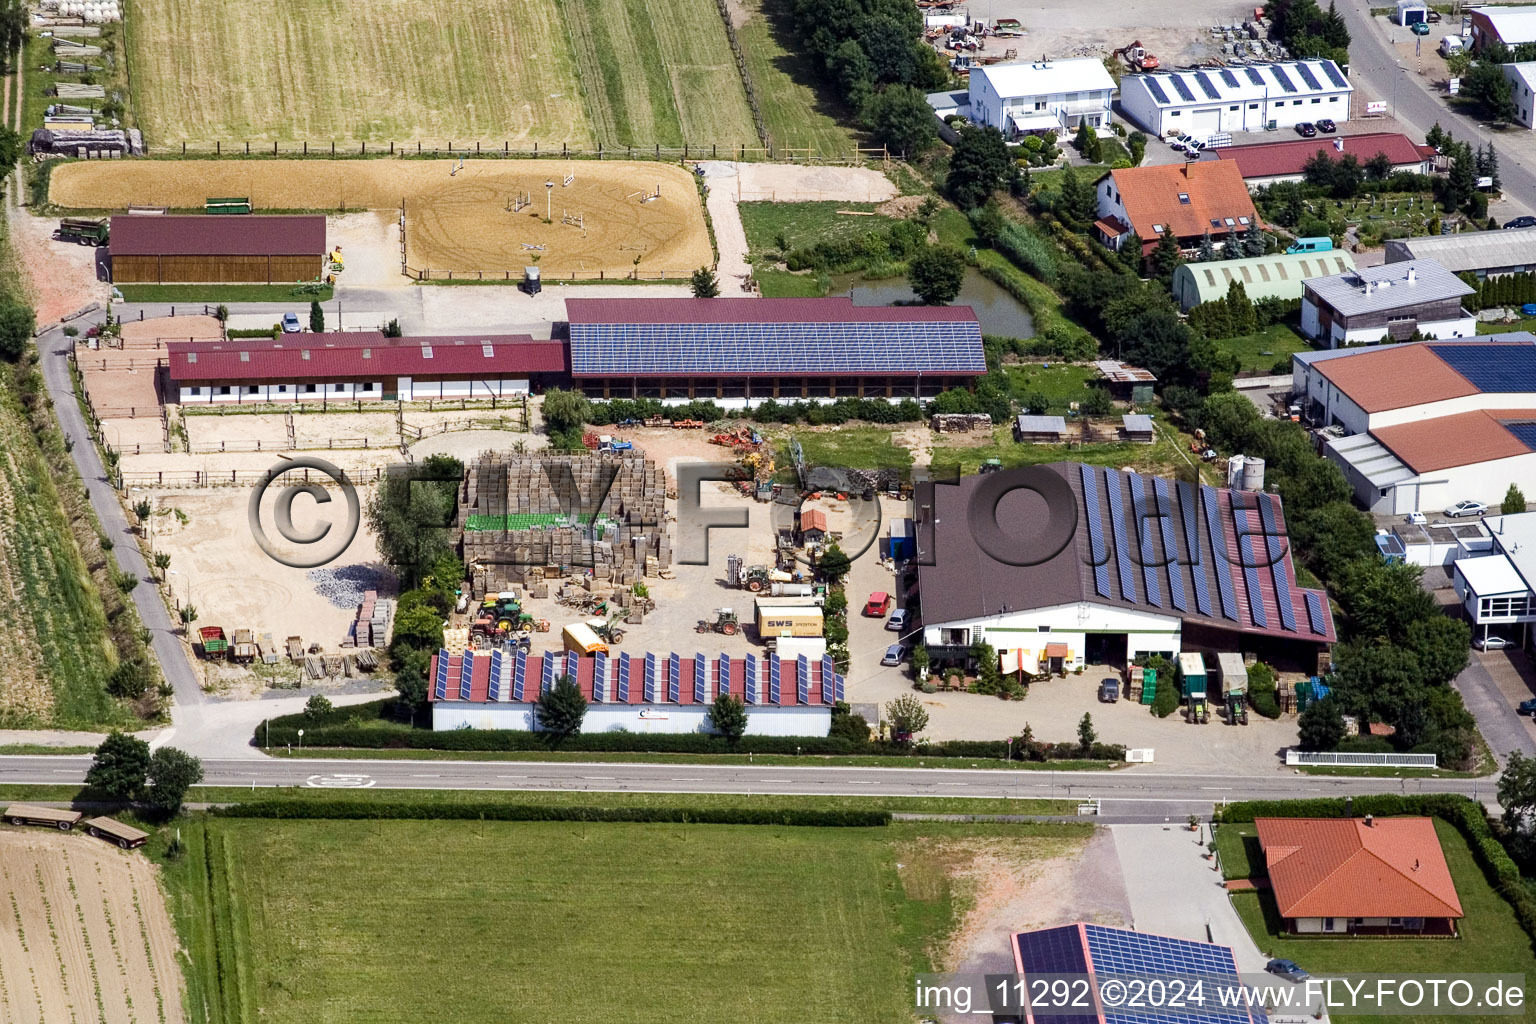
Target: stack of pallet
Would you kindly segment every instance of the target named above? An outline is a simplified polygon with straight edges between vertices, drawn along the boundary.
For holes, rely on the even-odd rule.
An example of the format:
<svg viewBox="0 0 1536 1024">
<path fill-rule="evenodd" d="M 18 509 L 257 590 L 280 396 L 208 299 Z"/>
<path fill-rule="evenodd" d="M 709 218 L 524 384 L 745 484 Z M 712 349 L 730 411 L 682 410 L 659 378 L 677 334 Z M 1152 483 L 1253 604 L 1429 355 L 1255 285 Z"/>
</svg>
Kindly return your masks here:
<svg viewBox="0 0 1536 1024">
<path fill-rule="evenodd" d="M 357 647 L 388 647 L 395 602 L 392 598 L 378 598 L 377 591 L 367 590 L 352 629 L 352 643 Z"/>
<path fill-rule="evenodd" d="M 485 452 L 470 466 L 456 519 L 466 564 L 473 567 L 476 592 L 491 592 L 535 584 L 547 575 L 553 577 L 589 570 L 625 585 L 635 583 L 650 565 L 670 565 L 671 550 L 665 527 L 666 483 L 662 469 L 644 458 L 629 455 L 553 456 L 542 457 L 503 452 Z M 596 509 L 587 505 L 600 496 Z"/>
</svg>

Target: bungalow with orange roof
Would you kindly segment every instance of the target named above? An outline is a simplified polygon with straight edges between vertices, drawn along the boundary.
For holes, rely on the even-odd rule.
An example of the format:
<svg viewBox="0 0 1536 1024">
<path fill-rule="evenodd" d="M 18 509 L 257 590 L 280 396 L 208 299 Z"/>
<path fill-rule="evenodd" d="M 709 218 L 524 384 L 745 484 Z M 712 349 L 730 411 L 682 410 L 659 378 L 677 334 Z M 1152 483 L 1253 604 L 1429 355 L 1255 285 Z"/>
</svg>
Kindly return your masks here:
<svg viewBox="0 0 1536 1024">
<path fill-rule="evenodd" d="M 1262 226 L 1239 167 L 1233 162 L 1217 160 L 1110 170 L 1097 184 L 1097 220 L 1094 226 L 1095 235 L 1118 252 L 1133 232 L 1140 238 L 1143 257 L 1149 255 L 1162 236 L 1171 235 L 1185 251 L 1197 248 L 1208 233 L 1217 245 L 1230 236 L 1242 236 L 1255 224 Z"/>
<path fill-rule="evenodd" d="M 1261 818 L 1254 821 L 1277 907 L 1288 931 L 1300 934 L 1376 936 L 1388 935 L 1455 936 L 1463 911 L 1432 820 L 1428 818 L 1364 818 L 1322 819 Z"/>
</svg>

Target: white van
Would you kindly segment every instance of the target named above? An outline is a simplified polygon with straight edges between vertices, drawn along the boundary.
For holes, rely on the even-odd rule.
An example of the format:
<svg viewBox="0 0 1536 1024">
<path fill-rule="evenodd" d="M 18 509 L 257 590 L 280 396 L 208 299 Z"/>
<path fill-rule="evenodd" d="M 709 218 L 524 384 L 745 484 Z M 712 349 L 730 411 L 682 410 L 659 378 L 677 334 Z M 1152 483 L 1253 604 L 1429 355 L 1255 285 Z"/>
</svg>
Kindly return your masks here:
<svg viewBox="0 0 1536 1024">
<path fill-rule="evenodd" d="M 1448 57 L 1465 51 L 1465 42 L 1461 36 L 1444 36 L 1440 43 L 1438 49 L 1442 57 Z"/>
</svg>

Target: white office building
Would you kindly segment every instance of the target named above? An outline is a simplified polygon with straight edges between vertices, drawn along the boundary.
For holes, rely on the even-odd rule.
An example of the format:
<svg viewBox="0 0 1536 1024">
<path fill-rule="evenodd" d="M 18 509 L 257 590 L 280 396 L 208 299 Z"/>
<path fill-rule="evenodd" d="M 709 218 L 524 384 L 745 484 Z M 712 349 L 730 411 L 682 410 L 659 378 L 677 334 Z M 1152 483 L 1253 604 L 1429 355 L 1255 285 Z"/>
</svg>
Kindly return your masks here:
<svg viewBox="0 0 1536 1024">
<path fill-rule="evenodd" d="M 1515 119 L 1526 128 L 1536 127 L 1536 61 L 1521 62 L 1502 65 L 1505 77 L 1511 81 L 1511 98 L 1516 111 Z"/>
<path fill-rule="evenodd" d="M 1307 60 L 1284 63 L 1124 76 L 1120 82 L 1121 106 L 1127 117 L 1158 137 L 1181 132 L 1202 139 L 1218 133 L 1264 130 L 1268 125 L 1288 129 L 1300 123 L 1329 119 L 1340 125 L 1349 119 L 1353 88 L 1337 64 L 1328 60 Z"/>
<path fill-rule="evenodd" d="M 1478 639 L 1496 635 L 1524 647 L 1531 644 L 1530 622 L 1536 621 L 1536 512 L 1487 518 L 1485 523 L 1492 540 L 1491 549 L 1482 555 L 1455 560 L 1452 578 L 1454 588 Z"/>
<path fill-rule="evenodd" d="M 1116 85 L 1100 59 L 1090 58 L 1057 61 L 1001 64 L 974 68 L 969 77 L 969 116 L 974 123 L 995 127 L 1011 140 L 1023 135 L 1053 130 L 1059 133 L 1074 132 L 1084 122 L 1095 129 L 1106 128 L 1111 122 L 1111 101 Z"/>
</svg>

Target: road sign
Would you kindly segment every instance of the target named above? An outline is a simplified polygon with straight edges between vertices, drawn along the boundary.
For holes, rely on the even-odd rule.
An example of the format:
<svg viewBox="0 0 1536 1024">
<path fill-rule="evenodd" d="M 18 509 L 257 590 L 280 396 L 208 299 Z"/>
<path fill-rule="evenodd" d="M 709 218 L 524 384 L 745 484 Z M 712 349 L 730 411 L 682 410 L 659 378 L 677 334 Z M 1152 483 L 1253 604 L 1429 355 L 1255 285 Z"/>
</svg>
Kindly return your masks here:
<svg viewBox="0 0 1536 1024">
<path fill-rule="evenodd" d="M 1455 95 L 1459 93 L 1461 79 L 1458 77 L 1448 79 L 1448 90 L 1451 95 Z"/>
<path fill-rule="evenodd" d="M 1384 101 L 1369 101 L 1366 105 L 1366 116 L 1372 116 L 1385 115 L 1387 111 L 1387 103 Z"/>
</svg>

